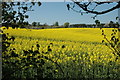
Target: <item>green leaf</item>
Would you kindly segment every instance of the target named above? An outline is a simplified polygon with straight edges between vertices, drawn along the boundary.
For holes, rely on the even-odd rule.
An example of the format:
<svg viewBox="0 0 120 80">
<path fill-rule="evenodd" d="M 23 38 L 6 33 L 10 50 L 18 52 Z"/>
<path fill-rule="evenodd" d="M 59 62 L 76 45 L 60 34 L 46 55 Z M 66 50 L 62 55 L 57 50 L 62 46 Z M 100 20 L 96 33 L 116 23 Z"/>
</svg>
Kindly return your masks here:
<svg viewBox="0 0 120 80">
<path fill-rule="evenodd" d="M 25 7 L 21 7 L 25 10 L 29 9 L 26 7 Z"/>
<path fill-rule="evenodd" d="M 41 2 L 38 2 L 38 6 L 41 6 Z"/>
<path fill-rule="evenodd" d="M 17 2 L 17 5 L 20 5 L 20 2 Z"/>
<path fill-rule="evenodd" d="M 68 10 L 70 10 L 70 5 L 68 3 L 67 6 Z"/>
<path fill-rule="evenodd" d="M 27 15 L 25 15 L 25 18 L 29 18 L 29 16 Z"/>
<path fill-rule="evenodd" d="M 13 11 L 14 16 L 17 12 L 15 11 Z"/>
<path fill-rule="evenodd" d="M 32 2 L 31 1 L 32 5 L 36 5 L 34 4 L 36 3 Z"/>
</svg>

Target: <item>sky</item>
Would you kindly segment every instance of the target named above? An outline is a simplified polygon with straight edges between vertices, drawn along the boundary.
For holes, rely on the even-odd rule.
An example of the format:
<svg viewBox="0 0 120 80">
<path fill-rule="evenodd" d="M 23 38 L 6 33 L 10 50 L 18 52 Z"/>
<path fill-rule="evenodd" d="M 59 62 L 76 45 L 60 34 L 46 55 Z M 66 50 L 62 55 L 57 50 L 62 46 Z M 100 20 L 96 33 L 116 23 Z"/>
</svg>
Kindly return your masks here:
<svg viewBox="0 0 120 80">
<path fill-rule="evenodd" d="M 68 3 L 66 2 L 42 2 L 42 5 L 41 6 L 37 6 L 37 5 L 33 7 L 34 11 L 30 12 L 27 12 L 27 13 L 29 16 L 30 17 L 26 20 L 30 23 L 35 22 L 40 22 L 40 24 L 48 23 L 46 24 L 51 25 L 55 23 L 56 22 L 60 23 L 59 24 L 59 25 L 63 25 L 65 22 L 69 22 L 71 24 L 95 24 L 95 20 L 97 20 L 98 20 L 102 23 L 110 23 L 108 22 L 112 21 L 116 22 L 116 18 L 118 15 L 118 10 L 115 10 L 111 12 L 101 15 L 98 15 L 94 21 L 94 19 L 90 17 L 92 17 L 95 15 L 91 14 L 87 14 L 81 15 L 81 14 L 76 12 L 72 10 L 67 10 L 66 4 Z M 106 9 L 111 7 L 116 4 L 113 4 L 109 6 L 108 5 L 104 5 L 97 9 L 100 10 L 104 10 L 106 7 Z M 77 6 L 77 10 L 79 9 Z"/>
<path fill-rule="evenodd" d="M 34 1 L 35 2 L 39 1 L 44 2 L 62 2 L 66 1 L 67 2 L 71 2 L 71 0 L 28 0 L 26 1 L 33 2 Z M 116 1 L 120 1 L 118 0 L 74 0 L 77 1 L 101 1 L 99 2 L 106 1 L 114 1 L 112 2 Z M 12 1 L 17 1 L 22 2 L 27 0 L 14 0 Z M 6 0 L 6 1 L 7 1 L 8 0 Z"/>
</svg>

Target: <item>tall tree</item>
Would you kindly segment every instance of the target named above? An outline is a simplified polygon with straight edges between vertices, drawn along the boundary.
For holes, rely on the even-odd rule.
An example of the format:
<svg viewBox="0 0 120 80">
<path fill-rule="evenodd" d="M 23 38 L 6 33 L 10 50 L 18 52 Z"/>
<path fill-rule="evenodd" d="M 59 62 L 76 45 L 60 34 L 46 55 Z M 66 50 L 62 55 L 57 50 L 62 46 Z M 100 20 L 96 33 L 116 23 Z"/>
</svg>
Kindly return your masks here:
<svg viewBox="0 0 120 80">
<path fill-rule="evenodd" d="M 110 20 L 109 25 L 110 28 L 114 28 L 115 26 L 114 22 L 112 20 L 111 22 Z"/>
<path fill-rule="evenodd" d="M 28 20 L 27 22 L 22 23 L 25 25 L 29 25 L 29 24 Z"/>
<path fill-rule="evenodd" d="M 117 29 L 120 25 L 117 21 L 116 23 L 116 27 Z"/>
<path fill-rule="evenodd" d="M 37 25 L 37 22 L 33 22 L 32 25 L 35 26 Z"/>
<path fill-rule="evenodd" d="M 67 23 L 64 23 L 64 27 L 67 28 L 69 27 L 69 22 L 65 22 Z"/>
<path fill-rule="evenodd" d="M 100 21 L 99 20 L 95 20 L 96 26 L 96 27 L 100 27 Z"/>
<path fill-rule="evenodd" d="M 37 26 L 40 26 L 40 22 L 39 23 L 38 21 Z"/>
<path fill-rule="evenodd" d="M 41 6 L 41 2 L 2 2 L 2 23 L 6 24 L 6 27 L 14 22 L 15 23 L 19 22 L 21 25 L 23 23 L 25 19 L 29 17 L 29 15 L 25 14 L 29 11 L 33 11 L 32 7 L 36 4 L 38 4 L 38 6 Z"/>
<path fill-rule="evenodd" d="M 46 23 L 42 24 L 45 26 L 48 26 L 48 24 Z"/>
<path fill-rule="evenodd" d="M 54 26 L 59 26 L 59 23 L 57 22 L 55 22 Z"/>
</svg>

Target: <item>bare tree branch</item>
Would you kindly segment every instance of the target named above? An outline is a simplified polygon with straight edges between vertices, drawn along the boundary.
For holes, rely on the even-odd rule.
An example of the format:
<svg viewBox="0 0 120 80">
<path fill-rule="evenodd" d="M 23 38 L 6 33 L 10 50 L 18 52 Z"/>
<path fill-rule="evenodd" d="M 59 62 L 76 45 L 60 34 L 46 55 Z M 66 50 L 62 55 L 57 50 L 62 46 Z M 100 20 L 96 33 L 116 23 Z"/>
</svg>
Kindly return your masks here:
<svg viewBox="0 0 120 80">
<path fill-rule="evenodd" d="M 102 11 L 95 11 L 96 7 L 98 7 L 100 5 L 105 4 L 109 4 L 114 2 L 78 2 L 74 0 L 71 0 L 84 11 L 87 13 L 90 13 L 98 15 L 104 14 L 112 11 L 116 9 L 120 8 L 120 1 L 116 2 L 116 5 L 109 9 Z M 93 9 L 90 9 L 89 6 L 93 4 L 93 3 L 96 4 Z M 75 9 L 72 8 L 74 7 L 70 7 L 71 9 L 75 11 Z M 76 13 L 77 12 L 81 13 L 81 11 L 77 11 L 76 9 Z"/>
<path fill-rule="evenodd" d="M 98 12 L 99 11 L 90 10 L 88 9 L 88 5 L 79 4 L 81 3 L 79 2 L 73 2 L 76 4 L 85 11 L 90 13 L 97 14 L 98 15 L 107 13 L 114 10 L 118 8 L 120 8 L 120 1 L 116 3 L 118 4 L 110 9 L 104 11 Z M 106 3 L 107 3 L 107 2 L 106 1 Z M 97 2 L 97 4 L 98 4 L 98 3 Z"/>
</svg>

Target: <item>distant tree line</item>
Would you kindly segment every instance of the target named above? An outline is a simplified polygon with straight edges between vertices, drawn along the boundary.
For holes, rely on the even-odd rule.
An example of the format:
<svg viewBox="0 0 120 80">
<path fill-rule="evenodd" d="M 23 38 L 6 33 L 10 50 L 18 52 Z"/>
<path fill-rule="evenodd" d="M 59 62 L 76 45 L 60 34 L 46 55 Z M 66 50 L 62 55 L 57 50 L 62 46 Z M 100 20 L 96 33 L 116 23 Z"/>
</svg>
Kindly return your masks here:
<svg viewBox="0 0 120 80">
<path fill-rule="evenodd" d="M 28 22 L 23 22 L 23 24 L 18 23 L 20 22 L 14 23 L 9 24 L 9 26 L 9 27 L 16 28 L 23 28 L 36 29 L 40 29 L 53 28 L 118 28 L 120 26 L 118 22 L 114 23 L 116 22 L 111 21 L 108 23 L 100 23 L 100 21 L 99 20 L 95 20 L 95 24 L 70 24 L 69 22 L 65 22 L 63 25 L 59 25 L 59 22 L 57 21 L 52 25 L 48 25 L 47 23 L 41 24 L 39 23 L 41 22 L 32 22 L 31 24 L 27 21 Z M 3 23 L 2 26 L 8 26 L 8 25 L 7 25 Z"/>
</svg>

